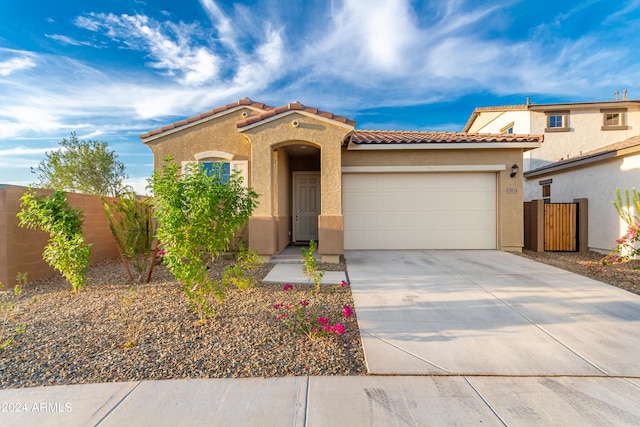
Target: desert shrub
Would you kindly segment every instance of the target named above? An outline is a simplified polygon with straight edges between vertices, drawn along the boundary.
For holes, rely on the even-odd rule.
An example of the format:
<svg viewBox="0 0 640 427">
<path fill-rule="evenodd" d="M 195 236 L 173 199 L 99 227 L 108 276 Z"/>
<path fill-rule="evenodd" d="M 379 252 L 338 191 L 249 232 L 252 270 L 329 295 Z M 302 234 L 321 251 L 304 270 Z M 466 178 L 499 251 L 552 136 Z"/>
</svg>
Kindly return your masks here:
<svg viewBox="0 0 640 427">
<path fill-rule="evenodd" d="M 56 190 L 52 196 L 39 196 L 30 188 L 21 198 L 21 210 L 16 216 L 20 219 L 19 226 L 30 229 L 39 229 L 49 234 L 50 237 L 43 253 L 43 259 L 55 269 L 62 273 L 65 278 L 72 286 L 75 293 L 86 283 L 86 275 L 89 265 L 90 245 L 85 242 L 82 230 L 82 210 L 71 207 L 66 199 L 66 192 Z"/>
<path fill-rule="evenodd" d="M 134 192 L 127 192 L 118 199 L 109 203 L 103 198 L 103 206 L 109 222 L 109 226 L 129 278 L 133 282 L 142 282 L 145 273 L 152 263 L 152 254 L 156 231 L 152 215 L 152 198 L 139 199 Z M 136 272 L 136 277 L 134 278 L 129 267 L 130 261 Z"/>
<path fill-rule="evenodd" d="M 243 244 L 241 243 L 238 251 L 236 264 L 226 267 L 224 273 L 223 282 L 229 286 L 239 289 L 244 290 L 252 288 L 256 285 L 255 273 L 259 269 L 263 262 L 257 251 L 253 251 L 245 248 Z"/>
<path fill-rule="evenodd" d="M 199 316 L 201 321 L 205 321 L 212 313 L 211 294 L 218 300 L 224 297 L 224 287 L 208 278 L 208 268 L 216 257 L 225 252 L 241 228 L 246 225 L 257 203 L 257 194 L 249 188 L 243 187 L 241 176 L 237 173 L 230 176 L 228 180 L 223 179 L 221 167 L 214 167 L 209 174 L 200 164 L 189 165 L 183 175 L 178 166 L 169 157 L 162 168 L 155 172 L 151 180 L 151 186 L 154 195 L 155 211 L 159 224 L 157 235 L 162 244 L 164 251 L 163 261 L 166 266 L 182 284 L 186 293 Z"/>
</svg>

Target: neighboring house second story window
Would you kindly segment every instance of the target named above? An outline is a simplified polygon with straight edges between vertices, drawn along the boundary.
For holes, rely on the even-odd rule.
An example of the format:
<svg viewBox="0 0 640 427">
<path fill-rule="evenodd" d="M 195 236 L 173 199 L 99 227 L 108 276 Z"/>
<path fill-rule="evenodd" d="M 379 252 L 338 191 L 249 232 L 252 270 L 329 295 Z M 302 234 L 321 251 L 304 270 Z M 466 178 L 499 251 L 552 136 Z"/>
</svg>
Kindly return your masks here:
<svg viewBox="0 0 640 427">
<path fill-rule="evenodd" d="M 603 115 L 603 124 L 600 130 L 625 130 L 629 127 L 626 124 L 626 109 L 604 109 L 600 111 Z"/>
<path fill-rule="evenodd" d="M 556 132 L 569 131 L 568 122 L 569 111 L 554 111 L 550 112 L 546 112 L 546 125 L 545 132 Z"/>
<path fill-rule="evenodd" d="M 511 122 L 511 123 L 501 129 L 500 132 L 502 134 L 513 134 L 514 132 L 514 122 Z"/>
</svg>

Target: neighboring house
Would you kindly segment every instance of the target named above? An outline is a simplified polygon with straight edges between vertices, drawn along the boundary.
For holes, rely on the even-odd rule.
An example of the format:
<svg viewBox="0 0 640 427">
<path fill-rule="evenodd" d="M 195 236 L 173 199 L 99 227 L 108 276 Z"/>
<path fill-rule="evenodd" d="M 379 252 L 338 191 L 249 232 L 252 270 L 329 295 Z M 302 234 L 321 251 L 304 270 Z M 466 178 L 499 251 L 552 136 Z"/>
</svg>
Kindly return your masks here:
<svg viewBox="0 0 640 427">
<path fill-rule="evenodd" d="M 640 100 L 626 100 L 626 93 L 623 101 L 549 104 L 530 104 L 512 106 L 476 108 L 463 131 L 474 134 L 505 132 L 544 134 L 544 143 L 541 147 L 524 153 L 524 197 L 526 201 L 540 199 L 553 203 L 568 202 L 581 198 L 588 198 L 589 207 L 588 248 L 601 252 L 609 252 L 614 242 L 626 229 L 611 203 L 616 197 L 616 188 L 625 189 L 640 186 Z"/>
<path fill-rule="evenodd" d="M 493 249 L 520 251 L 523 245 L 522 179 L 517 169 L 522 167 L 523 152 L 540 146 L 543 137 L 526 135 L 471 135 L 460 133 L 381 131 L 355 130 L 355 121 L 295 102 L 276 108 L 244 98 L 239 101 L 141 135 L 141 139 L 154 153 L 154 168 L 159 169 L 168 154 L 182 164 L 190 162 L 223 162 L 231 170 L 241 171 L 246 181 L 259 195 L 259 204 L 250 220 L 248 230 L 249 246 L 268 258 L 292 244 L 317 240 L 323 261 L 336 262 L 346 249 Z"/>
</svg>

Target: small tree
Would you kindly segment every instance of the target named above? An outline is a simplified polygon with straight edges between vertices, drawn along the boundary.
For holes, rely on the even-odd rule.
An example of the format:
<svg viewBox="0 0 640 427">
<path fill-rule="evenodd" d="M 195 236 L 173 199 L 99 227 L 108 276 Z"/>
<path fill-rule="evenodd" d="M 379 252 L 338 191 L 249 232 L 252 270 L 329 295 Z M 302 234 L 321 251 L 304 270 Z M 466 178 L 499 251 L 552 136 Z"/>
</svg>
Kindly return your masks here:
<svg viewBox="0 0 640 427">
<path fill-rule="evenodd" d="M 37 175 L 38 183 L 33 185 L 43 188 L 107 196 L 117 196 L 123 187 L 123 180 L 127 178 L 124 164 L 118 161 L 115 152 L 108 149 L 108 142 L 78 140 L 76 133 L 71 133 L 70 139 L 63 139 L 60 143 L 61 149 L 45 154 L 45 159 L 40 162 L 37 168 L 31 168 L 31 172 Z"/>
<path fill-rule="evenodd" d="M 72 208 L 67 202 L 65 193 L 61 191 L 55 191 L 52 196 L 40 196 L 30 189 L 21 196 L 21 211 L 16 215 L 20 219 L 19 226 L 30 229 L 40 229 L 48 233 L 50 237 L 43 253 L 43 259 L 56 270 L 60 271 L 73 287 L 74 292 L 78 291 L 86 282 L 85 276 L 89 266 L 90 246 L 84 240 L 82 229 L 82 210 Z"/>
<path fill-rule="evenodd" d="M 109 226 L 122 259 L 126 271 L 131 281 L 141 282 L 144 273 L 152 261 L 152 246 L 155 239 L 155 227 L 152 218 L 152 209 L 151 198 L 138 199 L 135 192 L 126 192 L 121 198 L 110 203 L 103 199 L 103 205 L 109 222 Z M 129 262 L 131 261 L 138 275 L 134 278 L 129 267 Z"/>
<path fill-rule="evenodd" d="M 203 322 L 213 313 L 206 295 L 214 294 L 221 298 L 225 291 L 216 283 L 212 282 L 207 273 L 208 267 L 217 256 L 226 250 L 240 229 L 246 225 L 257 203 L 257 194 L 252 190 L 242 186 L 242 178 L 237 174 L 232 174 L 227 181 L 223 179 L 221 167 L 215 167 L 208 173 L 199 165 L 189 165 L 185 174 L 181 174 L 178 165 L 168 157 L 162 169 L 155 172 L 151 182 L 155 204 L 155 213 L 159 222 L 157 235 L 165 251 L 164 262 L 177 279 L 183 284 L 186 293 Z"/>
</svg>

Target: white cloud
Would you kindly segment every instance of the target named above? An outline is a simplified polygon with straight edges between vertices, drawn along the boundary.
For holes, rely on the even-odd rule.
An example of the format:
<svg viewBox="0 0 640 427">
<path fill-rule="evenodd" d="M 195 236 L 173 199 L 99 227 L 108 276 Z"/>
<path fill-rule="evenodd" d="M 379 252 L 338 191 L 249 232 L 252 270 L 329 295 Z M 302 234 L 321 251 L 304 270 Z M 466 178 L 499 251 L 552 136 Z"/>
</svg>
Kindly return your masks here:
<svg viewBox="0 0 640 427">
<path fill-rule="evenodd" d="M 241 54 L 241 53 L 237 45 L 237 31 L 234 29 L 232 20 L 224 14 L 213 0 L 200 0 L 200 3 L 210 19 L 212 23 L 216 28 L 219 39 L 223 44 L 237 54 Z"/>
<path fill-rule="evenodd" d="M 305 61 L 325 73 L 346 75 L 354 79 L 360 79 L 363 74 L 381 73 L 381 77 L 399 75 L 406 71 L 412 60 L 412 51 L 426 35 L 417 26 L 417 22 L 408 0 L 389 1 L 385 0 L 346 0 L 341 8 L 333 13 L 328 27 L 321 27 L 325 35 L 319 42 L 309 45 L 304 54 Z"/>
<path fill-rule="evenodd" d="M 25 56 L 21 57 L 15 57 L 5 61 L 0 61 L 0 76 L 6 77 L 15 72 L 18 71 L 30 68 L 37 66 L 36 65 L 32 58 Z"/>
<path fill-rule="evenodd" d="M 0 149 L 0 156 L 21 155 L 42 155 L 50 151 L 54 151 L 60 148 L 58 147 L 31 148 L 22 146 L 12 148 L 8 149 Z"/>
<path fill-rule="evenodd" d="M 80 46 L 94 46 L 92 43 L 80 41 L 74 39 L 70 37 L 64 35 L 54 34 L 45 34 L 45 37 L 55 40 L 67 45 Z"/>
<path fill-rule="evenodd" d="M 76 26 L 95 32 L 101 31 L 115 42 L 127 48 L 148 53 L 152 60 L 147 64 L 152 68 L 163 70 L 182 84 L 199 86 L 217 77 L 221 61 L 209 47 L 197 44 L 196 34 L 200 31 L 197 25 L 167 22 L 161 23 L 143 15 L 91 14 L 76 20 Z"/>
</svg>

